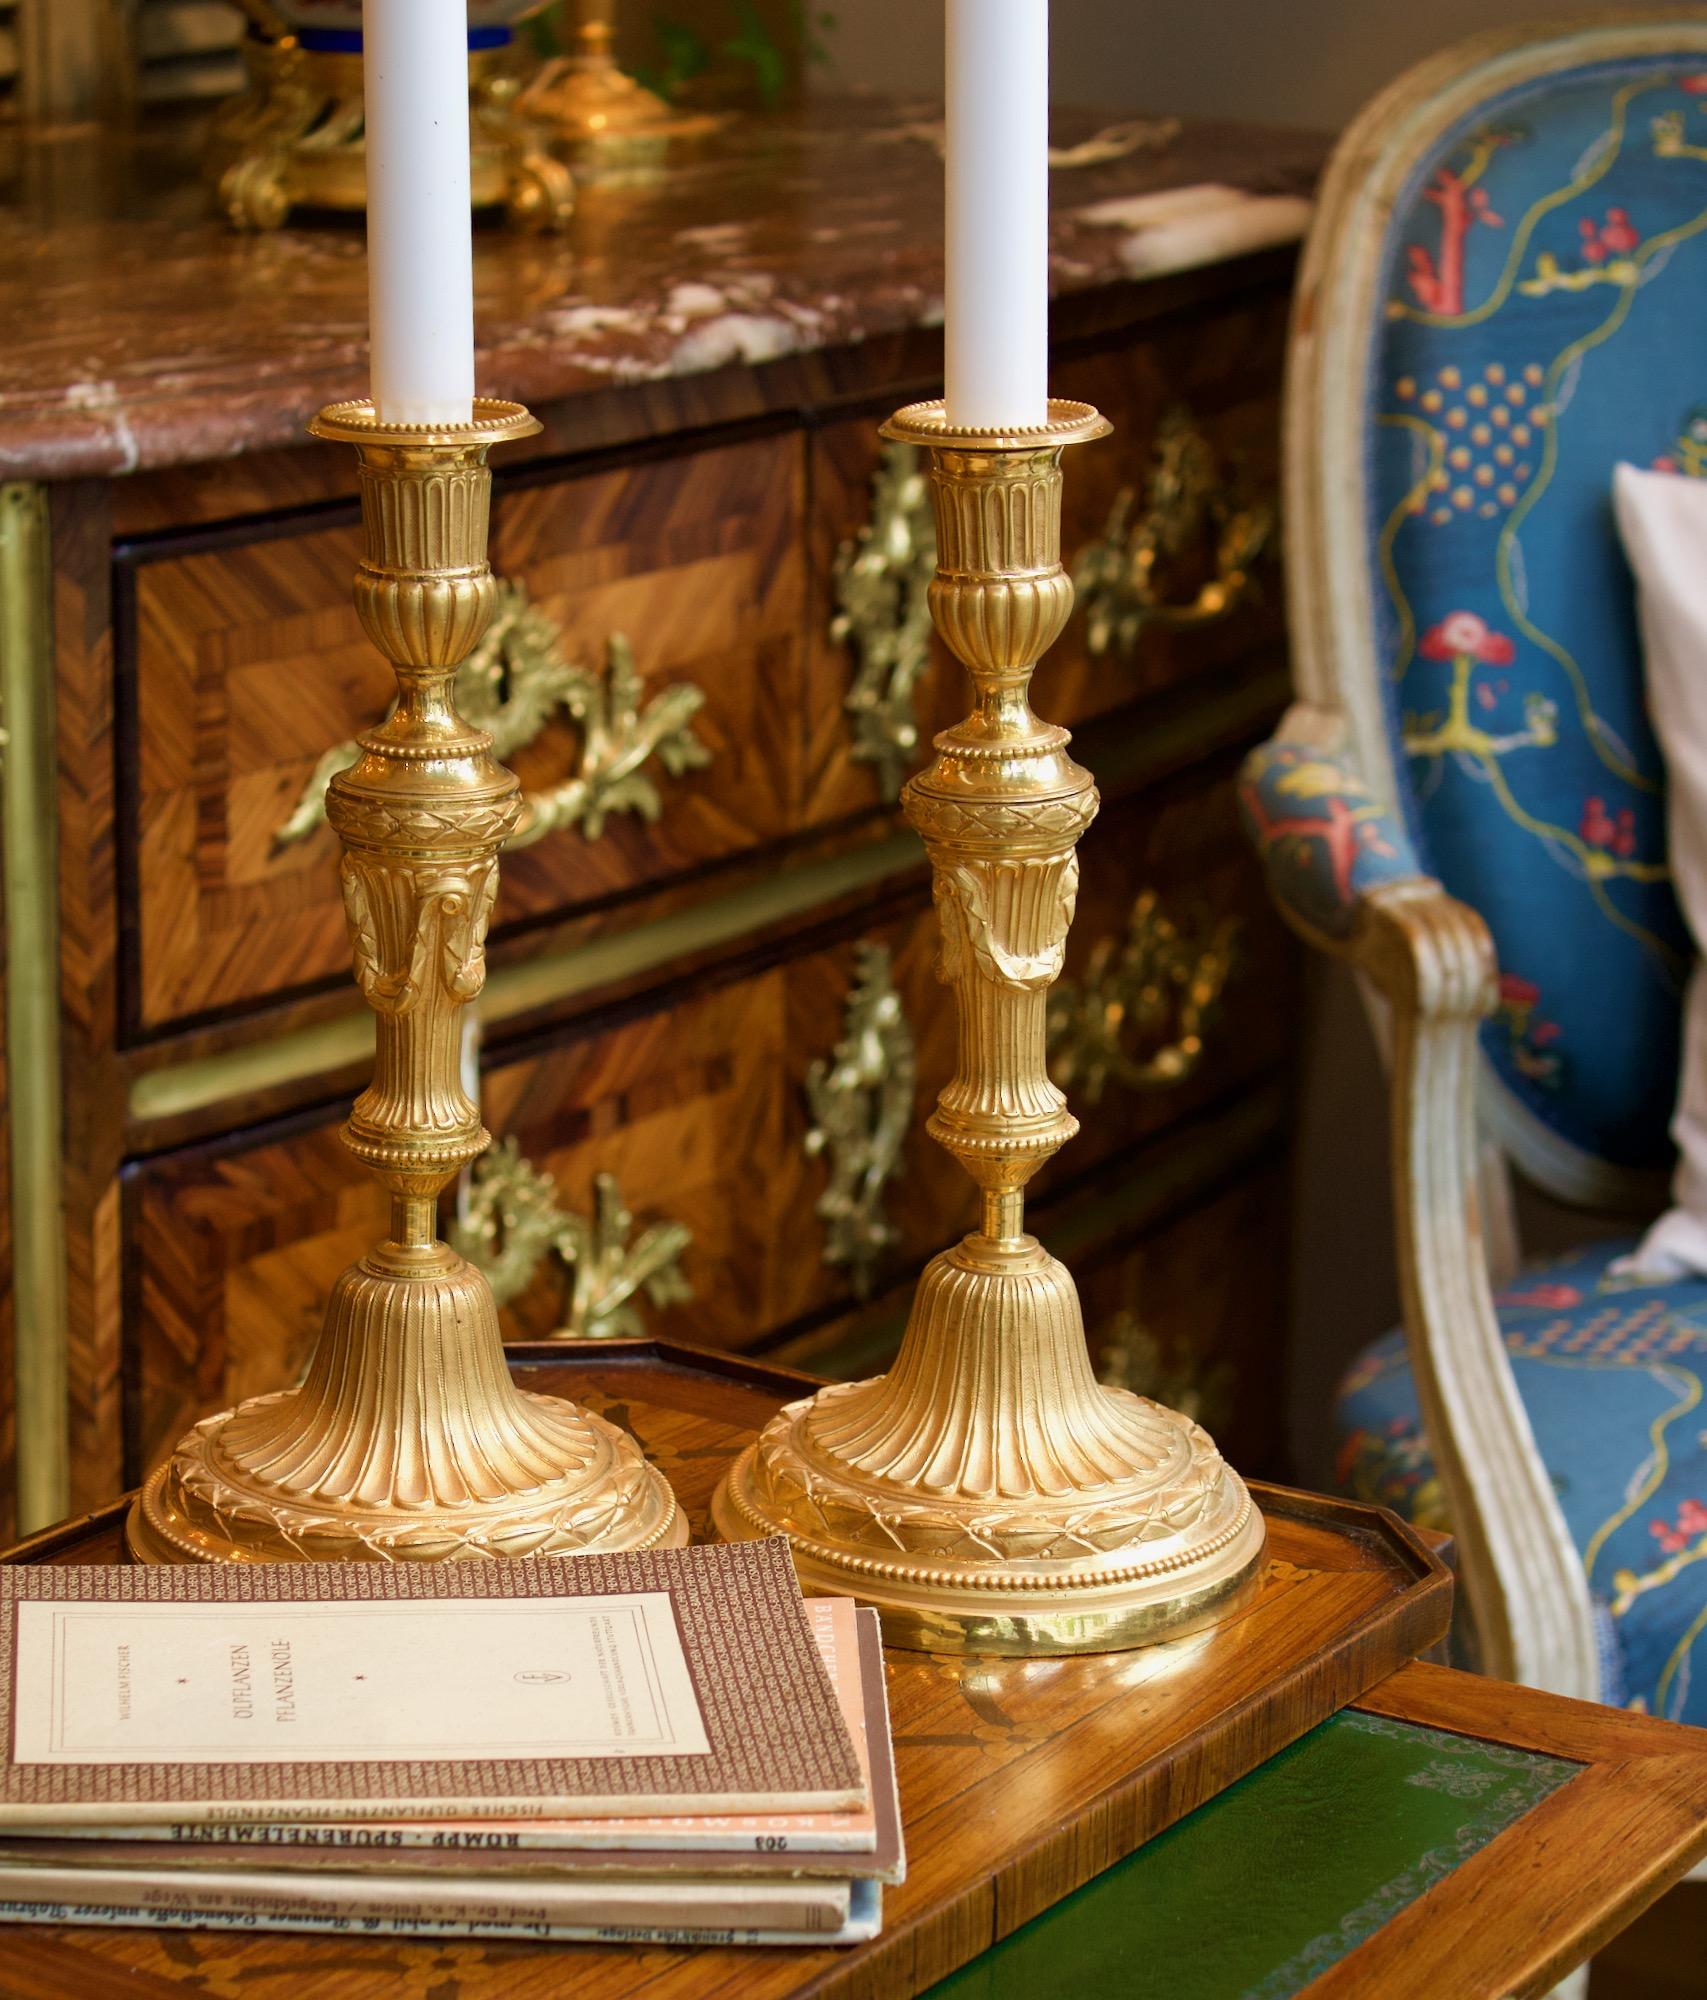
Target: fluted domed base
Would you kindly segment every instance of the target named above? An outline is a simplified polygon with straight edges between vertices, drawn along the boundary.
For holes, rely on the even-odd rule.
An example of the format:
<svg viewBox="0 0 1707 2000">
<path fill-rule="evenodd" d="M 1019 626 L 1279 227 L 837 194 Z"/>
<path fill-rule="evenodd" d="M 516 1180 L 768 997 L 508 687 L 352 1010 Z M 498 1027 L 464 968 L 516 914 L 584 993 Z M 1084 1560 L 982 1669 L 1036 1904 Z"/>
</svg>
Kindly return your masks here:
<svg viewBox="0 0 1707 2000">
<path fill-rule="evenodd" d="M 489 1286 L 484 1276 L 441 1243 L 413 1249 L 388 1242 L 340 1277 L 309 1374 L 300 1388 L 252 1400 L 200 1422 L 145 1485 L 126 1526 L 130 1554 L 143 1561 L 411 1560 L 556 1555 L 683 1545 L 688 1531 L 669 1485 L 623 1431 L 566 1401 L 521 1392 L 508 1375 Z"/>
<path fill-rule="evenodd" d="M 1029 1655 L 1123 1649 L 1178 1635 L 1225 1615 L 1256 1585 L 1266 1531 L 1246 1489 L 1199 1425 L 1151 1401 L 1095 1382 L 1071 1276 L 1029 1236 L 1001 1243 L 976 1235 L 934 1260 L 923 1275 L 902 1350 L 888 1376 L 832 1387 L 782 1410 L 726 1477 L 714 1501 L 714 1522 L 727 1540 L 784 1532 L 807 1590 L 854 1595 L 880 1609 L 888 1643 L 930 1650 Z"/>
</svg>

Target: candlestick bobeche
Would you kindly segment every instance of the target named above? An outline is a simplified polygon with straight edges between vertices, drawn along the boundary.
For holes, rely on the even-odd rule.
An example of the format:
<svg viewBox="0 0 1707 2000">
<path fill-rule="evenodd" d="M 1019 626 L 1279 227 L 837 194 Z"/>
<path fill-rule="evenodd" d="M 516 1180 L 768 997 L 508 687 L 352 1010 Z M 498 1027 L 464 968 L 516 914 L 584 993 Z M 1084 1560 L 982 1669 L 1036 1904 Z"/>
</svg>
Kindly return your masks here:
<svg viewBox="0 0 1707 2000">
<path fill-rule="evenodd" d="M 437 1196 L 489 1141 L 458 1073 L 458 1019 L 484 983 L 486 931 L 498 886 L 498 849 L 521 813 L 518 780 L 491 757 L 491 737 L 457 715 L 452 683 L 494 613 L 495 583 L 486 559 L 491 445 L 533 434 L 540 425 L 517 404 L 477 400 L 469 423 L 430 429 L 380 423 L 369 404 L 339 404 L 320 413 L 314 433 L 357 447 L 365 547 L 354 590 L 363 628 L 395 669 L 399 693 L 392 715 L 362 736 L 360 760 L 332 780 L 326 811 L 343 844 L 342 887 L 360 989 L 376 1016 L 376 1071 L 343 1130 L 346 1145 L 390 1190 L 391 1234 L 337 1280 L 308 1374 L 300 1388 L 255 1399 L 197 1424 L 145 1486 L 127 1524 L 130 1551 L 143 1560 L 409 1559 L 575 1553 L 684 1543 L 687 1528 L 669 1487 L 623 1431 L 566 1401 L 521 1392 L 508 1375 L 489 1282 L 436 1236 Z"/>
<path fill-rule="evenodd" d="M 930 853 L 941 933 L 940 976 L 956 991 L 960 1063 L 927 1126 L 982 1190 L 982 1226 L 925 1269 L 895 1366 L 876 1380 L 831 1386 L 782 1410 L 731 1470 L 715 1497 L 714 1520 L 726 1538 L 785 1532 L 805 1586 L 877 1604 L 889 1643 L 933 1649 L 1026 1654 L 1113 1649 L 1173 1636 L 1225 1613 L 1256 1583 L 1265 1529 L 1244 1485 L 1195 1422 L 1093 1377 L 1072 1275 L 1024 1230 L 1024 1184 L 1079 1128 L 1045 1067 L 1047 992 L 1060 973 L 1077 890 L 1076 844 L 1098 810 L 1095 783 L 1068 755 L 1068 732 L 1040 721 L 1028 705 L 1030 675 L 1071 612 L 1072 586 L 1059 561 L 1062 448 L 1107 434 L 1108 423 L 1085 404 L 1051 402 L 1046 424 L 1001 433 L 955 429 L 935 403 L 901 411 L 883 433 L 929 450 L 940 555 L 929 598 L 937 630 L 973 675 L 975 711 L 936 740 L 936 760 L 905 787 L 904 807 Z"/>
</svg>

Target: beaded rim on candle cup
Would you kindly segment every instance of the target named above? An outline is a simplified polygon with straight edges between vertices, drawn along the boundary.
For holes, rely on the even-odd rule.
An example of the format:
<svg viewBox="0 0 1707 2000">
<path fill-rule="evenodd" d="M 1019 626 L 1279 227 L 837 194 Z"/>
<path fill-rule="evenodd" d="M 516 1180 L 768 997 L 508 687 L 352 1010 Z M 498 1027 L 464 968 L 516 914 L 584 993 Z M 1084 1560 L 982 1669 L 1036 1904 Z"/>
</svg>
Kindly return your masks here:
<svg viewBox="0 0 1707 2000">
<path fill-rule="evenodd" d="M 421 424 L 380 421 L 370 399 L 355 399 L 332 404 L 322 409 L 307 427 L 314 436 L 335 441 L 430 445 L 491 444 L 536 435 L 544 426 L 524 405 L 504 399 L 475 397 L 470 418 L 466 423 Z"/>
<path fill-rule="evenodd" d="M 930 400 L 903 407 L 879 427 L 882 435 L 890 440 L 934 446 L 966 447 L 990 450 L 1022 450 L 1089 441 L 1111 434 L 1113 426 L 1093 405 L 1069 399 L 1048 398 L 1049 419 L 1042 424 L 991 429 L 950 425 L 943 399 Z"/>
</svg>

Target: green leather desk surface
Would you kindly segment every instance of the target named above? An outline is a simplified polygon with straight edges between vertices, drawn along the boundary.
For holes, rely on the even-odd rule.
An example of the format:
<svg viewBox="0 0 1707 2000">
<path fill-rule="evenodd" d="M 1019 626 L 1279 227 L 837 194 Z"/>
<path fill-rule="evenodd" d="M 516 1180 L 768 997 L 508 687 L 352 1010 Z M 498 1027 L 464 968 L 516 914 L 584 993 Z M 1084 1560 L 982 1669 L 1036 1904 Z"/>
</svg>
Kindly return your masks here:
<svg viewBox="0 0 1707 2000">
<path fill-rule="evenodd" d="M 1580 1765 L 1347 1709 L 931 1990 L 925 2000 L 1149 2000 L 1284 2000 L 1373 1935 L 1381 1925 L 1579 1772 Z"/>
</svg>

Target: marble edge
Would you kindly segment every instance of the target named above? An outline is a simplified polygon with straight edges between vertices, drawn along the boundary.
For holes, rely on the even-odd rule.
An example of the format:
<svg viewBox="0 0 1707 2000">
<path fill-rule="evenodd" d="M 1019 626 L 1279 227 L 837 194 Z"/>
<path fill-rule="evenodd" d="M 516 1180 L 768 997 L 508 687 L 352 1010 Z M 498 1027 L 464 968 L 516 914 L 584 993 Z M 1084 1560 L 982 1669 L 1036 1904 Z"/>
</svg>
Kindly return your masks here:
<svg viewBox="0 0 1707 2000">
<path fill-rule="evenodd" d="M 763 316 L 735 308 L 697 319 L 661 353 L 612 355 L 598 347 L 599 333 L 610 326 L 643 327 L 660 318 L 640 305 L 568 297 L 550 311 L 513 323 L 476 353 L 480 380 L 537 409 L 584 394 L 645 386 L 855 348 L 875 337 L 930 331 L 941 323 L 941 293 L 927 289 L 902 306 L 877 301 L 840 324 L 826 324 L 841 299 L 777 298 Z M 50 481 L 119 476 L 198 464 L 306 442 L 310 421 L 329 403 L 361 397 L 365 355 L 345 349 L 323 375 L 272 383 L 263 402 L 251 377 L 228 391 L 173 378 L 173 388 L 129 396 L 106 384 L 78 384 L 79 398 L 0 410 L 0 479 Z M 1314 204 L 1304 195 L 1242 188 L 1228 181 L 1056 206 L 1051 257 L 1052 298 L 1060 301 L 1124 283 L 1168 277 L 1297 244 L 1307 231 Z"/>
</svg>

